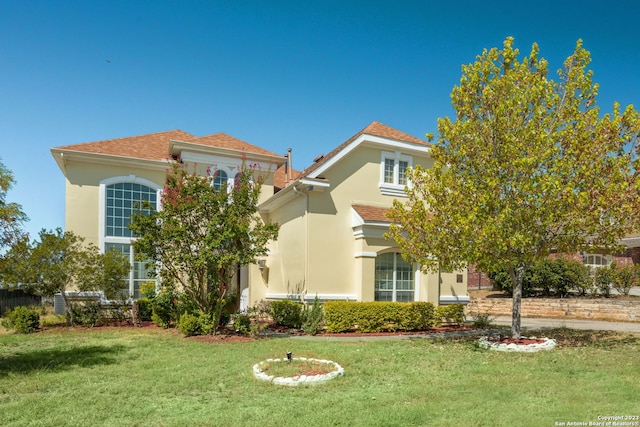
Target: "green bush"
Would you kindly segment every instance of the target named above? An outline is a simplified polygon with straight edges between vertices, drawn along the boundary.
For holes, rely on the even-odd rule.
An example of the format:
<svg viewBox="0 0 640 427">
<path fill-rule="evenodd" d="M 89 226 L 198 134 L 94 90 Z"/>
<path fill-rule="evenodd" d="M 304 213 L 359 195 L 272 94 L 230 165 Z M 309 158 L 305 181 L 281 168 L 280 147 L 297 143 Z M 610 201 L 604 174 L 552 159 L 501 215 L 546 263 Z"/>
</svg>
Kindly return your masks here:
<svg viewBox="0 0 640 427">
<path fill-rule="evenodd" d="M 325 303 L 324 308 L 327 331 L 335 333 L 356 330 L 360 332 L 371 332 L 405 330 L 422 330 L 427 329 L 435 324 L 435 309 L 432 303 L 426 302 L 401 303 L 397 302 L 358 302 L 330 301 Z"/>
<path fill-rule="evenodd" d="M 24 306 L 16 306 L 13 310 L 9 309 L 6 310 L 2 323 L 3 327 L 10 329 L 14 329 L 17 333 L 28 334 L 34 332 L 40 327 L 40 310 Z"/>
<path fill-rule="evenodd" d="M 148 321 L 152 319 L 153 309 L 152 300 L 148 298 L 140 298 L 137 300 L 138 302 L 139 311 L 140 315 L 140 319 L 144 321 Z"/>
<path fill-rule="evenodd" d="M 234 322 L 234 327 L 237 332 L 243 335 L 251 335 L 251 318 L 247 315 L 237 315 Z"/>
<path fill-rule="evenodd" d="M 100 304 L 97 302 L 87 302 L 83 303 L 79 303 L 73 304 L 71 308 L 73 315 L 74 322 L 76 322 L 86 327 L 93 327 L 101 324 L 104 320 L 101 310 Z"/>
<path fill-rule="evenodd" d="M 201 334 L 201 322 L 200 317 L 190 313 L 183 313 L 180 317 L 178 324 L 178 328 L 183 335 L 187 337 Z"/>
<path fill-rule="evenodd" d="M 322 306 L 317 296 L 314 299 L 314 303 L 309 310 L 306 306 L 303 315 L 304 320 L 302 326 L 303 331 L 307 334 L 311 335 L 315 335 L 318 331 L 322 324 L 324 320 L 324 314 Z"/>
<path fill-rule="evenodd" d="M 534 263 L 525 274 L 523 280 L 523 296 L 529 296 L 539 293 L 545 296 L 565 296 L 571 292 L 575 292 L 583 294 L 591 288 L 592 280 L 590 276 L 588 268 L 579 262 L 562 258 L 555 259 L 544 259 Z M 488 273 L 490 279 L 494 288 L 509 294 L 513 294 L 513 287 L 510 274 L 505 269 Z"/>
<path fill-rule="evenodd" d="M 177 297 L 171 289 L 165 286 L 152 300 L 152 314 L 151 319 L 155 325 L 165 328 L 168 328 L 171 324 L 171 323 L 176 321 L 178 315 L 177 304 Z"/>
<path fill-rule="evenodd" d="M 279 301 L 273 301 L 271 305 L 271 314 L 274 324 L 292 328 L 300 328 L 302 323 L 302 305 L 298 303 L 288 300 L 283 300 Z"/>
<path fill-rule="evenodd" d="M 454 324 L 459 326 L 463 325 L 465 321 L 464 306 L 461 304 L 453 304 L 451 305 L 441 305 L 437 307 L 436 312 L 436 316 L 438 319 L 438 323 Z"/>
<path fill-rule="evenodd" d="M 156 282 L 154 281 L 146 281 L 140 285 L 140 292 L 145 298 L 152 299 L 156 296 Z"/>
</svg>

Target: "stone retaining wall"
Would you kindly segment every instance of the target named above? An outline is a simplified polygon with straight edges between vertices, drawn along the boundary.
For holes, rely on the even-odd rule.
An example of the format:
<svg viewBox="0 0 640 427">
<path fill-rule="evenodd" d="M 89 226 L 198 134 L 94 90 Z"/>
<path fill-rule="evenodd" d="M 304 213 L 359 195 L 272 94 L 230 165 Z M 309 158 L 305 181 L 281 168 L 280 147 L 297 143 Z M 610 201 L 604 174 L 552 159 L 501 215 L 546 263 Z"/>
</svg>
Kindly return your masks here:
<svg viewBox="0 0 640 427">
<path fill-rule="evenodd" d="M 521 317 L 558 318 L 566 318 L 617 321 L 631 321 L 640 322 L 640 301 L 635 301 L 608 299 L 579 299 L 571 298 L 561 299 L 539 298 L 524 298 L 522 302 Z M 475 314 L 484 314 L 512 316 L 512 298 L 473 298 L 465 309 L 466 319 L 471 320 Z"/>
</svg>

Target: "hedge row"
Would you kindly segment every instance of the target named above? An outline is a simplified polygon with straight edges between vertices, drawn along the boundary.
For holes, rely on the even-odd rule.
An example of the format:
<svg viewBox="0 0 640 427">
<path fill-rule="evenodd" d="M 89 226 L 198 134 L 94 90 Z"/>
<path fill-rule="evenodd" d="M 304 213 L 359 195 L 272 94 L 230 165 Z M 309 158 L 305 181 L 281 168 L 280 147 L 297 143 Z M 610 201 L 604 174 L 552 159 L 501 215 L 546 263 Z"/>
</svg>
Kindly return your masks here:
<svg viewBox="0 0 640 427">
<path fill-rule="evenodd" d="M 401 331 L 424 330 L 444 322 L 460 324 L 464 323 L 464 307 L 459 304 L 447 306 L 441 306 L 436 309 L 432 303 L 426 302 L 413 302 L 409 303 L 391 302 L 361 302 L 329 301 L 324 304 L 326 325 L 327 331 L 332 333 L 352 331 L 362 332 Z"/>
</svg>

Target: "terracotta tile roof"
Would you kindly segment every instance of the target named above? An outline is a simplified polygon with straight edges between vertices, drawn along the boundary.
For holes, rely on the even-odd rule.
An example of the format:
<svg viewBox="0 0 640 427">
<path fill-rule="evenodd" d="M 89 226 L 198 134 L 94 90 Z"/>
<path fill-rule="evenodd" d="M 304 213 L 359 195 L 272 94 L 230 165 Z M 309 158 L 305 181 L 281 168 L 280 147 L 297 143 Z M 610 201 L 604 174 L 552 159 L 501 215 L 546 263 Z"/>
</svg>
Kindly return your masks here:
<svg viewBox="0 0 640 427">
<path fill-rule="evenodd" d="M 187 140 L 181 139 L 180 141 L 193 143 L 205 146 L 229 149 L 243 152 L 282 157 L 280 155 L 248 143 L 237 138 L 224 133 L 217 133 L 211 135 L 200 137 L 193 137 Z"/>
<path fill-rule="evenodd" d="M 353 204 L 352 207 L 365 222 L 371 221 L 378 222 L 385 222 L 390 223 L 391 221 L 386 215 L 390 208 L 358 204 Z"/>
<path fill-rule="evenodd" d="M 286 166 L 284 165 L 277 169 L 274 173 L 274 187 L 277 189 L 283 189 L 289 184 L 297 179 L 302 173 L 293 169 L 292 169 L 291 173 L 292 177 L 290 182 L 287 182 L 286 171 Z"/>
<path fill-rule="evenodd" d="M 373 121 L 367 126 L 359 132 L 340 145 L 320 160 L 303 171 L 303 176 L 307 176 L 328 160 L 334 156 L 347 146 L 350 143 L 361 135 L 365 134 L 387 138 L 405 142 L 420 144 L 426 147 L 431 145 L 427 142 L 390 127 L 377 121 Z"/>
<path fill-rule="evenodd" d="M 89 153 L 103 154 L 150 160 L 166 160 L 169 156 L 169 142 L 172 140 L 190 140 L 195 138 L 195 136 L 180 130 L 166 131 L 136 136 L 92 142 L 56 147 L 57 149 Z"/>
<path fill-rule="evenodd" d="M 56 147 L 57 149 L 89 153 L 103 154 L 149 160 L 166 160 L 169 156 L 170 141 L 176 141 L 196 144 L 208 147 L 215 147 L 251 153 L 280 157 L 279 155 L 251 144 L 229 135 L 222 133 L 199 137 L 180 130 L 167 131 L 135 136 Z"/>
</svg>

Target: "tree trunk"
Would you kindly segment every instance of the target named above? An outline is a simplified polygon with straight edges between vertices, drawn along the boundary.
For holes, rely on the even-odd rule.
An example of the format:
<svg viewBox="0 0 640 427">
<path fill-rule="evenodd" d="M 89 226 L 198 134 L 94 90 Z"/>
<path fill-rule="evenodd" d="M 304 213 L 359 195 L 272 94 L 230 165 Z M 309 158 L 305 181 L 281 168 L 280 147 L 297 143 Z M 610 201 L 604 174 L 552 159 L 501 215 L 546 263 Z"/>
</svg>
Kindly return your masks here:
<svg viewBox="0 0 640 427">
<path fill-rule="evenodd" d="M 515 269 L 510 267 L 510 274 L 513 285 L 513 295 L 512 318 L 511 334 L 513 338 L 520 338 L 521 334 L 521 309 L 524 273 L 525 270 L 523 266 L 517 266 Z"/>
</svg>

